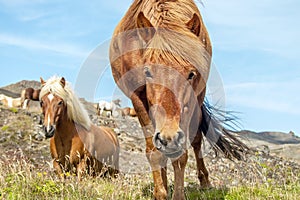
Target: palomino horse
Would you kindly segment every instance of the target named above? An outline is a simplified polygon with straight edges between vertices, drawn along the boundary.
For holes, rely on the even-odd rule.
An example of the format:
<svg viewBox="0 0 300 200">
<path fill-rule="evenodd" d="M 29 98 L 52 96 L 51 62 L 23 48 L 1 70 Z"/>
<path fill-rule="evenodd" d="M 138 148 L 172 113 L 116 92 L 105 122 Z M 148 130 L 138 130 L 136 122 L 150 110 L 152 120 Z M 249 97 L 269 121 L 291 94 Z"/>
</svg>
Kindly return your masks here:
<svg viewBox="0 0 300 200">
<path fill-rule="evenodd" d="M 110 112 L 110 116 L 113 116 L 116 112 L 117 108 L 121 106 L 120 104 L 121 100 L 119 99 L 115 99 L 117 100 L 114 100 L 110 102 L 109 102 L 102 100 L 98 102 L 97 106 L 96 110 L 97 108 L 97 113 L 98 115 L 102 115 L 104 111 L 106 111 Z"/>
<path fill-rule="evenodd" d="M 75 168 L 75 173 L 78 175 L 79 181 L 82 174 L 87 171 L 91 175 L 96 175 L 100 173 L 104 165 L 108 166 L 108 172 L 113 176 L 118 173 L 119 165 L 119 143 L 117 138 L 113 131 L 106 127 L 98 127 L 92 124 L 90 120 L 87 112 L 68 84 L 66 82 L 64 78 L 52 77 L 46 83 L 41 77 L 42 88 L 40 96 L 40 101 L 44 117 L 44 128 L 47 138 L 50 138 L 50 145 L 51 155 L 53 159 L 53 165 L 57 173 L 61 175 Z"/>
<path fill-rule="evenodd" d="M 21 105 L 21 98 L 14 98 L 7 96 L 3 94 L 0 94 L 0 102 L 4 105 L 10 108 L 11 108 L 15 107 L 14 108 L 22 106 Z"/>
<path fill-rule="evenodd" d="M 206 83 L 210 68 L 212 49 L 208 33 L 203 22 L 199 11 L 193 0 L 134 0 L 131 6 L 116 28 L 110 45 L 110 61 L 114 78 L 118 86 L 131 100 L 143 129 L 146 141 L 146 154 L 152 170 L 154 182 L 154 199 L 167 199 L 167 170 L 166 166 L 167 158 L 171 159 L 174 170 L 174 188 L 173 199 L 184 199 L 184 173 L 187 160 L 187 141 L 189 138 L 196 157 L 198 178 L 202 187 L 210 187 L 208 172 L 204 164 L 201 150 L 202 132 L 216 151 L 222 152 L 229 158 L 241 159 L 244 151 L 249 149 L 230 132 L 222 126 L 221 122 L 214 117 L 204 102 Z"/>
<path fill-rule="evenodd" d="M 27 88 L 23 90 L 22 89 L 21 96 L 21 100 L 22 108 L 25 109 L 27 108 L 30 100 L 37 101 L 39 101 L 40 89 Z"/>
</svg>

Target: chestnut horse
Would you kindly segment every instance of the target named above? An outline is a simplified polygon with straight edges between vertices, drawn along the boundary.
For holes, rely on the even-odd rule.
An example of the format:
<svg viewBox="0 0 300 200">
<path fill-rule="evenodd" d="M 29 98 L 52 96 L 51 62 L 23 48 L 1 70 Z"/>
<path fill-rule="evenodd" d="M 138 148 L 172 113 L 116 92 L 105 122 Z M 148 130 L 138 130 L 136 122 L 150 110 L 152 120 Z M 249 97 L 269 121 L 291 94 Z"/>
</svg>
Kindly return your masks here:
<svg viewBox="0 0 300 200">
<path fill-rule="evenodd" d="M 202 134 L 206 137 L 216 151 L 222 152 L 226 157 L 241 159 L 243 154 L 248 148 L 236 138 L 234 134 L 223 127 L 222 122 L 212 115 L 211 110 L 204 102 L 206 87 L 206 83 L 210 69 L 212 50 L 210 39 L 198 9 L 193 0 L 134 0 L 130 8 L 115 29 L 110 47 L 110 59 L 113 76 L 118 86 L 131 100 L 142 127 L 146 141 L 146 154 L 152 170 L 154 182 L 154 199 L 167 199 L 167 158 L 171 159 L 174 170 L 174 188 L 173 199 L 184 199 L 184 173 L 187 161 L 187 141 L 189 140 L 193 148 L 196 158 L 198 178 L 202 187 L 210 187 L 208 172 L 204 164 L 201 150 Z"/>
<path fill-rule="evenodd" d="M 37 101 L 39 101 L 40 89 L 27 88 L 23 90 L 22 89 L 21 96 L 21 105 L 23 109 L 26 109 L 28 106 L 30 100 Z"/>
<path fill-rule="evenodd" d="M 113 176 L 118 173 L 119 165 L 119 143 L 116 135 L 110 128 L 104 127 L 98 127 L 92 124 L 86 111 L 64 78 L 52 77 L 46 82 L 41 78 L 42 87 L 40 97 L 40 101 L 44 117 L 44 129 L 46 137 L 50 138 L 50 145 L 51 155 L 53 159 L 53 165 L 56 171 L 60 175 L 64 175 L 64 172 L 72 172 L 74 168 L 79 180 L 84 173 L 86 172 L 91 175 L 99 175 L 104 165 L 107 165 L 109 174 Z"/>
<path fill-rule="evenodd" d="M 124 117 L 129 116 L 134 117 L 138 116 L 137 115 L 134 109 L 135 108 L 126 107 L 121 110 L 123 118 Z"/>
</svg>

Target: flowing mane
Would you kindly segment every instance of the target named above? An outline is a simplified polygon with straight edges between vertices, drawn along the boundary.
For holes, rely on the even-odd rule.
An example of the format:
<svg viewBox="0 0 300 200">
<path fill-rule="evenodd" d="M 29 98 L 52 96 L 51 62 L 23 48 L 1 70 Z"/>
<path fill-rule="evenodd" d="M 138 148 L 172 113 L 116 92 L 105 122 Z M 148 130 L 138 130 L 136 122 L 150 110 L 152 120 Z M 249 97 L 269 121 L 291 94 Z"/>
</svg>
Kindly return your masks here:
<svg viewBox="0 0 300 200">
<path fill-rule="evenodd" d="M 48 80 L 42 88 L 40 94 L 40 98 L 49 93 L 56 95 L 63 99 L 63 100 L 67 106 L 67 111 L 69 119 L 80 125 L 84 127 L 85 129 L 90 130 L 91 122 L 88 113 L 71 88 L 70 83 L 66 83 L 65 87 L 63 87 L 60 83 L 61 78 L 56 76 L 53 76 Z"/>
<path fill-rule="evenodd" d="M 210 56 L 201 43 L 198 38 L 195 37 L 191 32 L 187 32 L 183 34 L 179 32 L 167 29 L 163 29 L 159 28 L 155 35 L 149 43 L 144 53 L 144 57 L 154 61 L 158 63 L 162 63 L 166 61 L 171 62 L 171 64 L 175 64 L 179 66 L 186 67 L 192 65 L 197 68 L 197 69 L 205 78 L 207 75 L 207 69 L 210 65 Z"/>
<path fill-rule="evenodd" d="M 143 47 L 145 50 L 143 56 L 155 62 L 160 63 L 165 61 L 172 62 L 169 64 L 176 64 L 183 67 L 191 65 L 191 64 L 196 67 L 203 77 L 207 77 L 207 70 L 210 66 L 211 54 L 212 51 L 209 36 L 204 25 L 198 9 L 194 2 L 190 0 L 159 0 L 155 1 L 151 0 L 135 0 L 123 19 L 120 23 L 127 29 L 122 31 L 134 30 L 137 29 L 137 23 L 133 23 L 131 19 L 137 19 L 140 12 L 143 12 L 146 18 L 148 18 L 156 31 L 154 37 Z M 200 19 L 200 35 L 196 36 L 186 25 L 193 16 L 195 13 Z"/>
<path fill-rule="evenodd" d="M 132 19 L 136 19 L 140 11 L 144 11 L 143 12 L 147 18 L 151 17 L 150 20 L 153 25 L 157 27 L 163 24 L 169 26 L 172 24 L 173 26 L 180 27 L 181 22 L 187 22 L 195 12 L 199 13 L 198 9 L 194 2 L 190 0 L 180 0 L 182 1 L 174 0 L 134 0 L 128 11 L 124 17 L 121 22 L 127 30 L 134 29 L 136 28 L 136 24 L 132 23 Z"/>
<path fill-rule="evenodd" d="M 203 141 L 203 135 L 214 144 L 215 149 L 222 152 L 230 157 L 239 159 L 249 149 L 220 124 L 203 102 L 206 91 L 206 82 L 209 74 L 212 52 L 212 48 L 208 33 L 194 0 L 133 0 L 132 4 L 116 28 L 114 32 L 110 47 L 110 60 L 113 76 L 118 86 L 131 100 L 140 122 L 146 141 L 146 155 L 153 171 L 154 187 L 153 191 L 154 199 L 168 199 L 167 172 L 167 158 L 171 158 L 174 171 L 174 180 L 173 199 L 185 199 L 184 186 L 184 172 L 188 159 L 187 145 L 189 141 L 194 150 L 197 167 L 197 174 L 202 188 L 210 188 L 211 186 L 208 175 L 201 152 L 201 145 Z"/>
</svg>

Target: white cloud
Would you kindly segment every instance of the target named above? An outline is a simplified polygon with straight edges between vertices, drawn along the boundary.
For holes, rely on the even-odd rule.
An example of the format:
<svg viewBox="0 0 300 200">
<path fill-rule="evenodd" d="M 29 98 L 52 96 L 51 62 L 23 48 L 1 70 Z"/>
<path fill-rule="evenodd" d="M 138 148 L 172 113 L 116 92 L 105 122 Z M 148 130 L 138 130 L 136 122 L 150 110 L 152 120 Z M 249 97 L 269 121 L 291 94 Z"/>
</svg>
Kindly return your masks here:
<svg viewBox="0 0 300 200">
<path fill-rule="evenodd" d="M 83 58 L 87 56 L 89 52 L 82 49 L 82 48 L 69 44 L 59 43 L 61 42 L 55 43 L 51 43 L 49 42 L 36 39 L 14 36 L 0 33 L 0 44 L 1 44 L 20 47 L 28 49 L 57 52 L 55 53 L 61 53 L 73 56 L 78 56 Z"/>
<path fill-rule="evenodd" d="M 229 104 L 235 105 L 262 110 L 267 110 L 296 115 L 300 115 L 300 107 L 298 106 L 300 103 L 300 97 L 298 94 L 300 90 L 300 79 L 296 79 L 283 82 L 262 82 L 256 83 L 252 82 L 240 83 L 225 86 L 226 94 L 226 99 Z"/>
<path fill-rule="evenodd" d="M 18 17 L 19 19 L 20 20 L 25 22 L 29 21 L 38 20 L 49 15 L 50 13 L 51 12 L 46 12 L 32 11 L 28 11 L 26 14 L 24 13 Z"/>
</svg>

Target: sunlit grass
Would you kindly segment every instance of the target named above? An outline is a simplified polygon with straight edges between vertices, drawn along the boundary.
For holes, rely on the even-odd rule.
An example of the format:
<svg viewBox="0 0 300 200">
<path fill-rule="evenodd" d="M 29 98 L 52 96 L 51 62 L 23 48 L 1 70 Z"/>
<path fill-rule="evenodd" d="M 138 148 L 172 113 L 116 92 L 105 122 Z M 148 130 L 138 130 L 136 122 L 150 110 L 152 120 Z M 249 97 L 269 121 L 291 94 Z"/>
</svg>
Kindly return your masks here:
<svg viewBox="0 0 300 200">
<path fill-rule="evenodd" d="M 148 200 L 153 199 L 152 193 L 154 188 L 152 176 L 150 172 L 132 174 L 134 173 L 125 174 L 121 173 L 117 179 L 84 177 L 82 181 L 78 181 L 76 176 L 68 173 L 65 181 L 61 180 L 51 169 L 49 163 L 51 161 L 49 147 L 49 141 L 45 140 L 41 141 L 37 141 L 33 139 L 32 134 L 36 131 L 36 127 L 32 117 L 25 115 L 15 115 L 9 110 L 6 111 L 14 117 L 2 119 L 3 123 L 0 129 L 0 150 L 1 154 L 0 159 L 0 199 L 99 199 L 129 200 L 134 199 Z M 187 200 L 208 199 L 225 199 L 232 200 L 239 199 L 243 200 L 254 199 L 279 199 L 297 199 L 300 195 L 300 181 L 299 165 L 287 163 L 281 158 L 269 158 L 263 159 L 262 155 L 258 154 L 252 156 L 252 158 L 246 162 L 226 162 L 221 159 L 211 158 L 206 157 L 206 165 L 210 173 L 210 177 L 211 181 L 215 187 L 207 190 L 200 189 L 196 173 L 196 164 L 190 158 L 187 166 L 185 182 L 185 196 Z M 173 171 L 168 169 L 169 199 L 171 198 L 173 190 Z"/>
<path fill-rule="evenodd" d="M 51 171 L 47 168 L 40 169 L 32 165 L 30 161 L 23 158 L 10 160 L 8 157 L 3 157 L 0 161 L 0 199 L 89 199 L 123 199 L 127 200 L 134 199 L 152 199 L 153 184 L 151 174 L 147 173 L 143 174 L 121 174 L 117 179 L 85 177 L 82 181 L 78 181 L 76 176 L 69 174 L 66 180 L 61 180 Z M 283 185 L 263 184 L 243 185 L 237 187 L 225 188 L 214 188 L 206 190 L 199 189 L 198 183 L 189 183 L 185 190 L 186 199 L 194 200 L 195 199 L 229 199 L 227 200 L 244 199 L 298 199 L 300 192 L 300 182 L 296 180 L 287 184 Z M 169 189 L 172 193 L 172 184 Z"/>
</svg>

